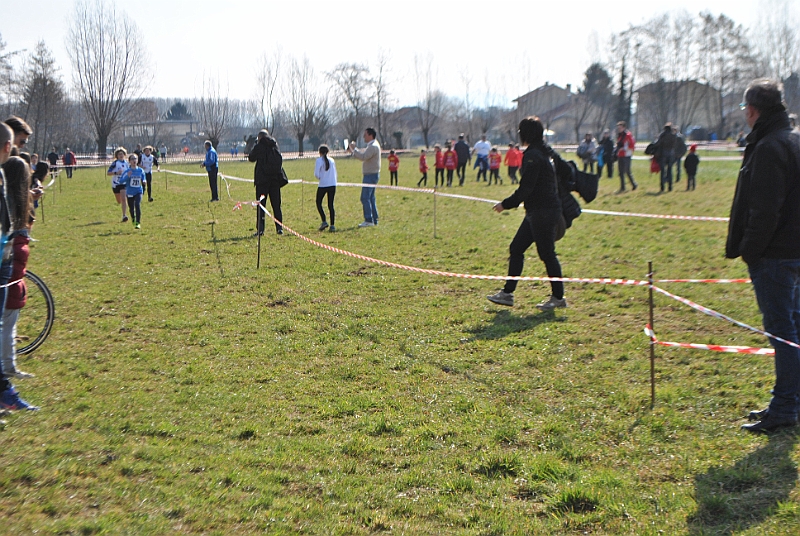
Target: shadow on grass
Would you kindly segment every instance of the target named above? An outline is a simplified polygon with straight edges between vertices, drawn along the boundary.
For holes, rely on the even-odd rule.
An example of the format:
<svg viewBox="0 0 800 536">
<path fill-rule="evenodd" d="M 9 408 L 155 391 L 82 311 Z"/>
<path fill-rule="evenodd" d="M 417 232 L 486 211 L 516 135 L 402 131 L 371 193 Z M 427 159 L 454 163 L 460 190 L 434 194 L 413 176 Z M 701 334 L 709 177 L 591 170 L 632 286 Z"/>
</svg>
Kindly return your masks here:
<svg viewBox="0 0 800 536">
<path fill-rule="evenodd" d="M 522 316 L 513 315 L 510 311 L 506 310 L 496 312 L 491 325 L 483 325 L 467 330 L 467 332 L 473 334 L 473 340 L 494 340 L 503 338 L 511 334 L 532 329 L 543 323 L 558 322 L 563 322 L 567 319 L 562 316 L 558 316 L 552 311 L 548 311 Z"/>
<path fill-rule="evenodd" d="M 704 473 L 695 477 L 695 496 L 698 510 L 686 520 L 690 535 L 730 535 L 761 523 L 777 512 L 780 503 L 787 501 L 798 480 L 798 470 L 792 459 L 792 452 L 800 436 L 800 430 L 795 428 L 770 435 L 767 443 L 731 466 L 725 467 L 713 467 Z"/>
</svg>

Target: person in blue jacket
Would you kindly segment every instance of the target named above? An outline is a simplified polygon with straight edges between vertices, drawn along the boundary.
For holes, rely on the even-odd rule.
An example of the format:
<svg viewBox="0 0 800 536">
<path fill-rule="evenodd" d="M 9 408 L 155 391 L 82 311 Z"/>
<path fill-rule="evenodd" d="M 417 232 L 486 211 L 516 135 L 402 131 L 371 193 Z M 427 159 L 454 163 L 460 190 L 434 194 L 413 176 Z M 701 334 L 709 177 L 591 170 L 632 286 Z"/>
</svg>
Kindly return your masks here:
<svg viewBox="0 0 800 536">
<path fill-rule="evenodd" d="M 123 173 L 119 180 L 119 184 L 125 187 L 129 211 L 135 228 L 140 230 L 141 212 L 141 201 L 144 191 L 144 186 L 147 183 L 145 171 L 137 165 L 138 157 L 134 152 L 128 157 L 129 169 Z"/>
<path fill-rule="evenodd" d="M 206 151 L 204 162 L 200 165 L 205 168 L 208 174 L 209 181 L 212 197 L 210 202 L 219 202 L 217 181 L 218 171 L 218 155 L 210 140 L 206 140 L 204 143 Z"/>
</svg>

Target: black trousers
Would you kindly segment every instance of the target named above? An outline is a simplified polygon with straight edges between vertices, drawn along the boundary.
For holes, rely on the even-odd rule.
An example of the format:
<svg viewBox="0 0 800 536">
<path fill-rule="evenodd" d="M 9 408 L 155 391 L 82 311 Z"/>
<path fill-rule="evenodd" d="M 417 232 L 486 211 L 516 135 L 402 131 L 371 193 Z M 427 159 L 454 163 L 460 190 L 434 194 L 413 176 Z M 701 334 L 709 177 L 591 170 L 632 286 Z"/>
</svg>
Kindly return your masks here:
<svg viewBox="0 0 800 536">
<path fill-rule="evenodd" d="M 444 168 L 435 168 L 435 186 L 438 186 L 439 182 L 439 178 L 441 175 L 441 183 L 443 187 L 445 185 L 445 181 Z"/>
<path fill-rule="evenodd" d="M 330 215 L 330 225 L 335 226 L 335 217 L 334 200 L 336 192 L 336 186 L 331 186 L 329 187 L 318 187 L 316 197 L 316 206 L 320 215 L 322 222 L 326 222 L 326 216 L 321 203 L 327 194 L 327 204 Z"/>
<path fill-rule="evenodd" d="M 282 222 L 281 200 L 280 185 L 273 183 L 258 183 L 256 186 L 256 197 L 259 199 L 262 206 L 266 207 L 266 202 L 268 197 L 271 205 L 273 217 L 280 222 Z M 266 215 L 260 207 L 257 211 L 257 231 L 263 233 Z M 279 223 L 275 223 L 276 230 L 280 230 L 282 227 Z M 261 199 L 263 195 L 265 199 Z"/>
<path fill-rule="evenodd" d="M 146 178 L 146 188 L 148 196 L 148 199 L 152 199 L 151 191 L 152 185 L 152 171 L 151 173 L 147 173 L 145 174 Z"/>
<path fill-rule="evenodd" d="M 463 186 L 465 179 L 467 162 L 462 162 L 464 163 L 459 163 L 456 171 L 459 179 L 459 186 Z"/>
<path fill-rule="evenodd" d="M 219 200 L 217 179 L 218 175 L 218 168 L 214 167 L 216 168 L 208 169 L 207 170 L 209 180 L 209 184 L 212 196 L 212 201 L 217 201 Z"/>
<path fill-rule="evenodd" d="M 562 270 L 555 249 L 555 240 L 560 209 L 549 209 L 528 213 L 524 219 L 510 245 L 509 267 L 508 276 L 518 276 L 522 274 L 526 250 L 535 242 L 539 258 L 544 262 L 548 277 L 562 277 Z M 564 287 L 563 282 L 551 282 L 552 295 L 560 299 L 564 297 Z M 506 280 L 504 291 L 508 293 L 513 293 L 517 286 L 517 280 Z"/>
</svg>

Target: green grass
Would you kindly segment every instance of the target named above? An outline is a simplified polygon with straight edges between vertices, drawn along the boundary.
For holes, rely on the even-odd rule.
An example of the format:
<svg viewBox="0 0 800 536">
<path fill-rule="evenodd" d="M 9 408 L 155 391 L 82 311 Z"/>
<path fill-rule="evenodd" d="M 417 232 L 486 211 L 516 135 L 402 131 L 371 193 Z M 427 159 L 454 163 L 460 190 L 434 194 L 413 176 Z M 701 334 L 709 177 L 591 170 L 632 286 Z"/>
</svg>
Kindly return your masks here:
<svg viewBox="0 0 800 536">
<path fill-rule="evenodd" d="M 153 203 L 144 203 L 141 232 L 119 222 L 119 211 L 102 170 L 81 170 L 49 194 L 35 229 L 29 268 L 44 277 L 56 297 L 58 322 L 39 352 L 19 359 L 20 368 L 37 376 L 17 384 L 26 399 L 43 407 L 39 413 L 14 413 L 0 433 L 0 513 L 5 534 L 234 533 L 303 534 L 797 534 L 800 530 L 800 503 L 797 490 L 797 435 L 754 436 L 738 431 L 746 412 L 767 403 L 773 375 L 771 358 L 657 348 L 657 402 L 650 410 L 648 341 L 641 331 L 648 317 L 647 289 L 587 284 L 567 284 L 568 309 L 543 315 L 533 305 L 550 294 L 547 283 L 521 283 L 513 310 L 494 306 L 484 298 L 500 286 L 495 282 L 445 278 L 388 268 L 322 250 L 292 236 L 264 235 L 260 269 L 256 269 L 253 208 L 236 212 L 224 191 L 221 203 L 209 204 L 206 179 L 156 175 Z M 378 190 L 379 228 L 362 229 L 358 188 L 338 189 L 336 234 L 318 233 L 313 186 L 283 188 L 285 224 L 319 241 L 360 254 L 418 267 L 481 274 L 505 274 L 508 245 L 523 216 L 521 209 L 497 216 L 487 203 L 437 198 L 435 239 L 431 195 Z M 743 263 L 723 259 L 726 224 L 583 215 L 557 246 L 566 276 L 643 278 L 652 260 L 658 277 L 745 277 Z M 658 180 L 637 160 L 633 168 L 642 188 L 617 196 L 618 179 L 602 179 L 599 198 L 586 208 L 726 217 L 738 168 L 735 162 L 701 162 L 697 191 L 655 195 Z M 664 340 L 764 346 L 765 339 L 656 295 L 656 333 Z M 670 285 L 670 290 L 756 326 L 761 320 L 748 285 Z M 513 188 L 480 186 L 472 173 L 459 193 L 501 199 Z M 400 185 L 417 184 L 416 157 L 402 158 Z M 312 160 L 285 164 L 290 178 L 311 178 Z M 340 159 L 340 181 L 360 181 L 358 163 Z M 252 185 L 232 182 L 232 200 L 252 199 Z M 251 178 L 251 165 L 223 164 L 222 173 Z M 544 268 L 531 249 L 524 275 L 544 275 Z"/>
</svg>

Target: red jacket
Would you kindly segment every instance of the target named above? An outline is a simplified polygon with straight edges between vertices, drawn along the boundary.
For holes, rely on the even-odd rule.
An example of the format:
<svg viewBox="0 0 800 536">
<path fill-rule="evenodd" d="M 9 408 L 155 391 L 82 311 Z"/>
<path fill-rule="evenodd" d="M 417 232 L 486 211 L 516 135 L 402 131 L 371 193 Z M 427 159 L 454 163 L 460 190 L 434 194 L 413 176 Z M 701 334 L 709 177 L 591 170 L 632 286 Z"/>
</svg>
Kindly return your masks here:
<svg viewBox="0 0 800 536">
<path fill-rule="evenodd" d="M 521 167 L 522 159 L 522 152 L 515 148 L 512 148 L 507 151 L 504 161 L 504 164 L 509 167 Z"/>
<path fill-rule="evenodd" d="M 427 160 L 426 155 L 424 155 L 424 154 L 420 156 L 419 161 L 419 170 L 424 173 L 428 171 L 429 168 L 427 164 Z"/>
<path fill-rule="evenodd" d="M 456 153 L 449 148 L 444 154 L 444 167 L 449 170 L 455 170 L 458 166 L 458 158 Z"/>
<path fill-rule="evenodd" d="M 388 155 L 387 159 L 389 163 L 389 171 L 397 171 L 399 166 L 399 158 L 395 155 Z"/>
<path fill-rule="evenodd" d="M 435 154 L 435 165 L 436 169 L 444 169 L 444 156 L 442 152 L 440 151 L 436 151 Z"/>
<path fill-rule="evenodd" d="M 617 145 L 619 148 L 617 155 L 619 157 L 631 157 L 633 154 L 635 146 L 635 141 L 630 131 L 626 130 L 618 135 L 618 143 Z"/>
<path fill-rule="evenodd" d="M 27 263 L 29 255 L 29 237 L 21 235 L 16 235 L 13 240 L 13 248 L 12 271 L 10 282 L 18 281 L 18 283 L 12 285 L 7 288 L 7 294 L 5 307 L 9 309 L 20 309 L 25 306 L 27 299 L 27 289 L 24 278 L 26 271 Z"/>
<path fill-rule="evenodd" d="M 490 153 L 489 158 L 490 169 L 492 170 L 499 169 L 501 165 L 502 161 L 502 155 L 498 152 L 496 153 Z"/>
</svg>

